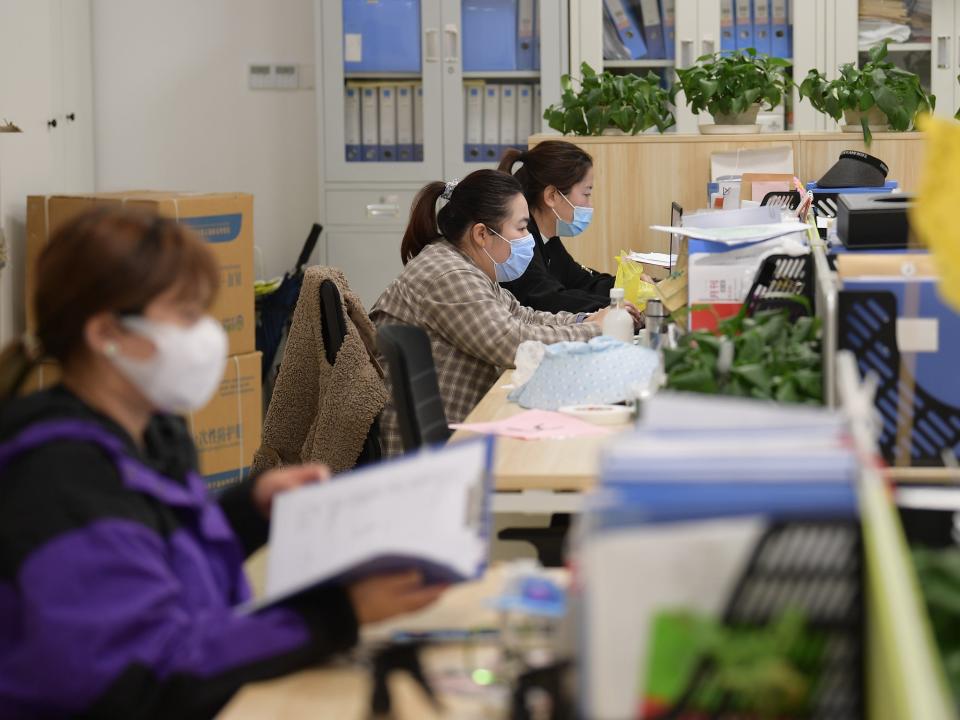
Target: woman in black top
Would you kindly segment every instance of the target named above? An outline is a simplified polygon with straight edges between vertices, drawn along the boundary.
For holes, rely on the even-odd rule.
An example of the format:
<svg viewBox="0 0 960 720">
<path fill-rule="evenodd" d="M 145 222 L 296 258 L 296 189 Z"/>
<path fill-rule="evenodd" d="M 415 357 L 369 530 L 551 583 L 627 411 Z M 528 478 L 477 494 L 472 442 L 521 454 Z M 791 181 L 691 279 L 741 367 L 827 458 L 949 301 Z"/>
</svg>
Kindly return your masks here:
<svg viewBox="0 0 960 720">
<path fill-rule="evenodd" d="M 535 240 L 534 257 L 527 270 L 518 280 L 501 284 L 523 305 L 542 311 L 593 312 L 609 304 L 609 292 L 614 284 L 614 276 L 586 268 L 577 262 L 564 247 L 560 237 L 572 237 L 586 229 L 592 214 L 593 164 L 591 156 L 579 147 L 565 141 L 546 141 L 529 150 L 510 149 L 504 154 L 499 167 L 501 171 L 513 174 L 522 184 L 531 215 L 529 226 Z M 514 172 L 513 168 L 518 162 L 523 165 Z"/>
</svg>

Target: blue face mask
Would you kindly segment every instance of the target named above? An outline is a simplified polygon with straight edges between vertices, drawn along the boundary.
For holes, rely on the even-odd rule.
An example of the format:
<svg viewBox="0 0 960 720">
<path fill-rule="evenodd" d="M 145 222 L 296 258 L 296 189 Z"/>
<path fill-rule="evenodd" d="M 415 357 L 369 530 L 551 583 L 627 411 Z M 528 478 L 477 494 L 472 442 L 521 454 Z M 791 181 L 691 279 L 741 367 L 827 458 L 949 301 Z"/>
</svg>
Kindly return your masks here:
<svg viewBox="0 0 960 720">
<path fill-rule="evenodd" d="M 574 209 L 574 215 L 571 223 L 562 220 L 556 210 L 553 211 L 557 218 L 557 235 L 561 237 L 574 237 L 586 230 L 592 220 L 593 208 L 573 205 L 566 196 L 560 193 L 561 197 Z"/>
<path fill-rule="evenodd" d="M 535 242 L 532 233 L 514 240 L 508 240 L 492 229 L 488 229 L 509 244 L 511 249 L 510 255 L 504 263 L 497 263 L 483 247 L 483 251 L 494 262 L 496 281 L 501 282 L 509 282 L 517 279 L 523 275 L 533 258 Z"/>
</svg>

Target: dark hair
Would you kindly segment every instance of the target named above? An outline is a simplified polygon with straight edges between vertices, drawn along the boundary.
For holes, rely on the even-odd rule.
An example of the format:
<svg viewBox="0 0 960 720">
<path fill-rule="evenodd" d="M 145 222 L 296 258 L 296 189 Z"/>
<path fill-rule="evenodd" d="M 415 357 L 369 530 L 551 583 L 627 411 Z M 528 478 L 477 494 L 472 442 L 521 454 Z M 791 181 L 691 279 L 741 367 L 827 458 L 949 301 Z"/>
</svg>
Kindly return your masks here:
<svg viewBox="0 0 960 720">
<path fill-rule="evenodd" d="M 500 161 L 499 170 L 513 174 L 523 186 L 526 199 L 531 209 L 543 209 L 543 192 L 545 188 L 552 185 L 565 194 L 569 193 L 573 186 L 582 181 L 593 164 L 592 157 L 585 151 L 572 143 L 556 140 L 543 141 L 527 151 L 513 148 L 507 150 Z M 512 167 L 518 162 L 523 162 L 522 166 L 514 172 Z"/>
<path fill-rule="evenodd" d="M 437 213 L 436 205 L 446 189 L 445 182 L 431 182 L 420 191 L 415 199 L 411 210 L 410 219 L 401 243 L 401 258 L 404 265 L 419 254 L 427 245 L 442 237 L 458 246 L 466 232 L 475 224 L 479 223 L 499 231 L 508 215 L 508 203 L 515 196 L 524 192 L 519 182 L 509 174 L 489 169 L 482 169 L 471 173 L 454 187 L 447 203 Z"/>
<path fill-rule="evenodd" d="M 10 343 L 0 355 L 0 399 L 7 399 L 14 394 L 36 364 L 45 356 L 65 364 L 83 348 L 85 323 L 93 316 L 104 311 L 120 314 L 140 314 L 156 297 L 169 290 L 176 290 L 182 298 L 199 300 L 207 306 L 212 303 L 219 285 L 219 270 L 215 259 L 205 243 L 186 227 L 172 220 L 138 210 L 110 206 L 97 208 L 73 218 L 55 232 L 40 255 L 34 270 L 36 279 L 33 301 L 36 320 L 35 338 L 25 337 Z"/>
</svg>

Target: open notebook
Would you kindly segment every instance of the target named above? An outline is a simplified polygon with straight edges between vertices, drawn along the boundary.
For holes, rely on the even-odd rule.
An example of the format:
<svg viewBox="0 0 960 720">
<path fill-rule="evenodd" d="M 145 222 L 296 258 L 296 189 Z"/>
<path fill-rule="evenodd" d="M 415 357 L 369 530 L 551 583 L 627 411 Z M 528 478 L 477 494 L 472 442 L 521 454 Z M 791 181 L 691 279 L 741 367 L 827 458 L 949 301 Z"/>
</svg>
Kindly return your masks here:
<svg viewBox="0 0 960 720">
<path fill-rule="evenodd" d="M 378 573 L 420 569 L 427 584 L 456 582 L 479 577 L 486 567 L 489 546 L 492 438 L 477 438 L 342 474 L 326 483 L 301 488 L 280 495 L 274 501 L 271 521 L 265 597 L 244 607 L 248 612 L 275 603 L 308 588 L 330 582 L 344 582 Z"/>
</svg>

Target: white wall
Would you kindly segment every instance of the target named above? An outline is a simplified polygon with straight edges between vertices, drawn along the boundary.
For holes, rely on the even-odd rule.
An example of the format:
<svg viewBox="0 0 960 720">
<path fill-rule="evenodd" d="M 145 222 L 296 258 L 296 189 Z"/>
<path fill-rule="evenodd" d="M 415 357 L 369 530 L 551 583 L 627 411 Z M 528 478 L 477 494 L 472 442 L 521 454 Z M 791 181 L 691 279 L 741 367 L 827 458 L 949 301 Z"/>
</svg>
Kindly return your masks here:
<svg viewBox="0 0 960 720">
<path fill-rule="evenodd" d="M 314 63 L 313 3 L 309 0 L 93 0 L 93 12 L 96 181 L 98 190 L 149 189 L 250 192 L 255 196 L 254 222 L 255 244 L 262 249 L 266 275 L 279 274 L 293 265 L 312 222 L 318 220 L 317 129 L 314 90 L 252 91 L 247 88 L 246 67 L 249 62 Z"/>
</svg>

